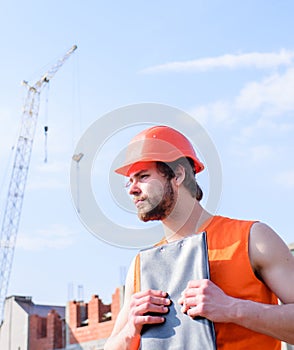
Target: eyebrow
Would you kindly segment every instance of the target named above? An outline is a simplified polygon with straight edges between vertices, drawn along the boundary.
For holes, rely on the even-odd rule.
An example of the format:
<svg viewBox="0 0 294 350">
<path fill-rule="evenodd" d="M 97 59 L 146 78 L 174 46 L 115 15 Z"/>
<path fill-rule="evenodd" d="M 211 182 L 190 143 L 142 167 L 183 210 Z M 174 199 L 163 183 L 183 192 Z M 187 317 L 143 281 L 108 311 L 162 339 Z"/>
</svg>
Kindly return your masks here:
<svg viewBox="0 0 294 350">
<path fill-rule="evenodd" d="M 133 178 L 137 178 L 143 173 L 149 170 L 147 169 L 143 169 L 137 172 L 133 175 Z"/>
</svg>

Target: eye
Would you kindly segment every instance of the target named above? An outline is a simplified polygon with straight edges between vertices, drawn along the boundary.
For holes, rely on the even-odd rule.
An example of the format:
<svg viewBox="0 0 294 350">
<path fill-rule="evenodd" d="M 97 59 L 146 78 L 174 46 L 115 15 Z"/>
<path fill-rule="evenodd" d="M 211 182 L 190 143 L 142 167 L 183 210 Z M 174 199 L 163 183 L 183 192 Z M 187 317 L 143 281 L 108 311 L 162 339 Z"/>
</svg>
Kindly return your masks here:
<svg viewBox="0 0 294 350">
<path fill-rule="evenodd" d="M 130 180 L 125 183 L 125 188 L 127 188 L 127 189 L 131 186 L 132 182 Z"/>
<path fill-rule="evenodd" d="M 148 178 L 149 176 L 149 174 L 141 174 L 140 176 L 140 180 L 144 180 Z"/>
</svg>

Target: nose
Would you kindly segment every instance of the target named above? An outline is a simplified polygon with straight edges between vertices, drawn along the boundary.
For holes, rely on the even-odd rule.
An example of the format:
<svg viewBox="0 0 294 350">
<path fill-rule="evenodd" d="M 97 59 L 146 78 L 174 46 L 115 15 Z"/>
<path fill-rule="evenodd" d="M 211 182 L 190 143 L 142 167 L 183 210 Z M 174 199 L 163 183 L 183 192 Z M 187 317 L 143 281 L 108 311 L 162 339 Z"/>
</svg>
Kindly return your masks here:
<svg viewBox="0 0 294 350">
<path fill-rule="evenodd" d="M 129 194 L 132 195 L 137 195 L 141 193 L 141 190 L 139 186 L 138 187 L 138 182 L 136 181 L 132 181 L 134 182 L 130 182 L 129 189 Z"/>
</svg>

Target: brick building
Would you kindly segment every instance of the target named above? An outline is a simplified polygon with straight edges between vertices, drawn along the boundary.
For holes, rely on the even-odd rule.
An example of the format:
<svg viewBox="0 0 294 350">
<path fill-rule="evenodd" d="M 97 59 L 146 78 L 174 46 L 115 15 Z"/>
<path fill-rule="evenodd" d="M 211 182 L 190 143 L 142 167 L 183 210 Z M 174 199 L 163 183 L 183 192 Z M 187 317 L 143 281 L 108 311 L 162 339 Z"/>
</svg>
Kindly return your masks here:
<svg viewBox="0 0 294 350">
<path fill-rule="evenodd" d="M 0 327 L 0 350 L 54 350 L 60 349 L 81 350 L 103 350 L 104 343 L 110 334 L 119 311 L 122 306 L 125 288 L 121 287 L 116 289 L 113 295 L 111 304 L 105 305 L 97 295 L 93 295 L 91 299 L 88 303 L 81 301 L 70 301 L 66 307 L 49 305 L 38 305 L 33 303 L 31 297 L 17 296 L 8 297 L 5 302 L 4 321 Z"/>
<path fill-rule="evenodd" d="M 112 296 L 112 303 L 106 306 L 97 295 L 93 295 L 91 299 L 88 303 L 72 301 L 67 304 L 67 314 L 66 341 L 67 349 L 76 350 L 103 350 L 103 345 L 110 334 L 118 314 L 123 304 L 124 292 L 124 288 L 122 287 L 116 289 L 114 294 Z"/>
<path fill-rule="evenodd" d="M 31 297 L 17 296 L 11 296 L 5 300 L 4 320 L 0 328 L 0 350 L 45 350 L 62 348 L 65 344 L 64 329 L 65 307 L 49 305 L 38 305 L 33 303 Z"/>
</svg>

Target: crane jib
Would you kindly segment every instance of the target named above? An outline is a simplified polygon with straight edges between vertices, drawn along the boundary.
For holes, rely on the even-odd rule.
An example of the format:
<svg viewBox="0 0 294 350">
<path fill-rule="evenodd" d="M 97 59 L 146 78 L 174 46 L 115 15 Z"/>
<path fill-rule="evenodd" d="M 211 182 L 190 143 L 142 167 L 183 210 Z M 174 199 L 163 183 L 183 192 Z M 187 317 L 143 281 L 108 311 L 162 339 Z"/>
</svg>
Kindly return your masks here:
<svg viewBox="0 0 294 350">
<path fill-rule="evenodd" d="M 4 315 L 4 305 L 7 292 L 15 245 L 20 218 L 26 183 L 33 143 L 39 111 L 40 95 L 42 88 L 50 81 L 65 62 L 77 48 L 75 44 L 37 81 L 31 86 L 25 81 L 22 82 L 28 89 L 22 115 L 20 132 L 17 142 L 14 161 L 7 194 L 0 236 L 0 324 L 2 324 Z"/>
</svg>

